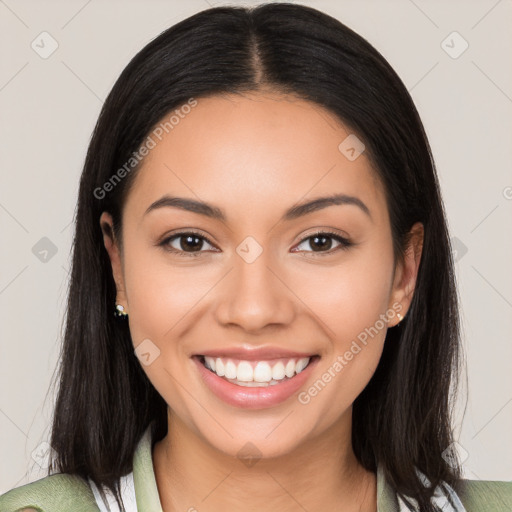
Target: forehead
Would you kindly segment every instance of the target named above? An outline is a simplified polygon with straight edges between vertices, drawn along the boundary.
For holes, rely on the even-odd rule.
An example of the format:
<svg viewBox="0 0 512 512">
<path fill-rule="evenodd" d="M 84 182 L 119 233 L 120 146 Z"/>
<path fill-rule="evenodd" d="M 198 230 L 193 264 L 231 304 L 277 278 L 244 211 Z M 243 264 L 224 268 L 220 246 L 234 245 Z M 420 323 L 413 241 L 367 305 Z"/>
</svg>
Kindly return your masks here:
<svg viewBox="0 0 512 512">
<path fill-rule="evenodd" d="M 158 137 L 150 134 L 155 143 L 138 171 L 125 208 L 141 216 L 149 205 L 165 194 L 177 195 L 201 200 L 220 205 L 227 215 L 257 214 L 273 218 L 291 205 L 308 198 L 337 193 L 357 196 L 374 210 L 386 209 L 382 186 L 364 153 L 355 159 L 349 159 L 343 149 L 345 139 L 355 136 L 331 113 L 314 103 L 291 96 L 272 93 L 250 93 L 242 95 L 224 95 L 198 99 L 197 105 L 173 119 L 174 124 L 161 125 Z"/>
</svg>

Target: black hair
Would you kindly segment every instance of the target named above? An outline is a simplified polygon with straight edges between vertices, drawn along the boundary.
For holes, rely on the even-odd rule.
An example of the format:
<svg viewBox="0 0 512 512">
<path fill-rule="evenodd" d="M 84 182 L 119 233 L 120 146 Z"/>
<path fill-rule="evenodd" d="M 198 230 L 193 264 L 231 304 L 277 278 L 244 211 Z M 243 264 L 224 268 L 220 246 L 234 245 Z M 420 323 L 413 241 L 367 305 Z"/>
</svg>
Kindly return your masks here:
<svg viewBox="0 0 512 512">
<path fill-rule="evenodd" d="M 52 427 L 51 445 L 55 452 L 50 469 L 75 474 L 119 493 L 118 479 L 132 470 L 132 459 L 137 443 L 150 424 L 155 439 L 162 439 L 167 431 L 167 405 L 148 379 L 134 353 L 128 324 L 113 317 L 116 289 L 98 218 L 104 210 L 112 214 L 115 236 L 121 240 L 122 208 L 139 166 L 125 167 L 155 126 L 181 106 L 208 96 L 270 89 L 306 99 L 330 111 L 366 144 L 366 153 L 385 189 L 396 258 L 403 257 L 411 226 L 418 221 L 424 225 L 423 249 L 412 303 L 401 326 L 388 330 L 381 360 L 374 375 L 353 406 L 353 449 L 362 466 L 373 472 L 381 464 L 385 476 L 401 496 L 416 498 L 422 512 L 431 512 L 430 495 L 441 480 L 454 485 L 460 480 L 460 468 L 441 454 L 452 444 L 451 412 L 459 366 L 459 322 L 456 287 L 447 226 L 433 158 L 420 117 L 404 84 L 382 55 L 362 37 L 336 19 L 309 7 L 293 4 L 271 3 L 253 7 L 219 7 L 201 11 L 164 31 L 140 51 L 125 68 L 104 103 L 89 146 L 80 183 L 64 339 L 59 370 L 60 380 Z M 422 471 L 433 487 L 424 487 L 415 469 Z"/>
</svg>

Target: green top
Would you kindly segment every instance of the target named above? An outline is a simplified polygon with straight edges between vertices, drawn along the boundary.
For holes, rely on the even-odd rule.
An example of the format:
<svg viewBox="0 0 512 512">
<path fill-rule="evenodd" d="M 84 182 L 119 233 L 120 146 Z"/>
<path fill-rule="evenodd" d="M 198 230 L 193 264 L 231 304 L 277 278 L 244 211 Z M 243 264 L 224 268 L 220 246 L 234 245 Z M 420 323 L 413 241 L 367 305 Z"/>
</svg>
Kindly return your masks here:
<svg viewBox="0 0 512 512">
<path fill-rule="evenodd" d="M 15 512 L 33 508 L 38 512 L 100 512 L 89 484 L 77 476 L 66 474 L 55 474 L 14 489 L 0 496 L 0 512 Z M 512 482 L 499 482 L 462 480 L 461 484 L 455 489 L 467 512 L 512 512 Z M 133 461 L 133 477 L 138 512 L 162 512 L 152 461 L 152 442 L 149 427 L 137 445 Z M 379 467 L 377 474 L 377 498 L 378 512 L 399 512 L 399 505 L 395 492 L 385 479 Z"/>
</svg>

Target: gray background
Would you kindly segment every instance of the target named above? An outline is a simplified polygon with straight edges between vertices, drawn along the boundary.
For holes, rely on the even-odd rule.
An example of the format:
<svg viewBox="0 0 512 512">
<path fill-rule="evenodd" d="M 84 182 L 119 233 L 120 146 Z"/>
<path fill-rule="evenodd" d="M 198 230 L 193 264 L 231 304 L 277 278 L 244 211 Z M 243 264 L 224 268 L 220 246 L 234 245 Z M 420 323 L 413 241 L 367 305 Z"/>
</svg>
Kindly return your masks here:
<svg viewBox="0 0 512 512">
<path fill-rule="evenodd" d="M 0 0 L 0 105 L 1 175 L 0 200 L 0 493 L 45 475 L 47 443 L 54 391 L 48 391 L 59 353 L 63 314 L 67 290 L 72 223 L 79 177 L 88 141 L 104 98 L 131 57 L 164 29 L 197 11 L 226 2 L 206 1 L 48 1 Z M 457 1 L 398 0 L 394 1 L 311 1 L 300 2 L 330 13 L 365 37 L 389 60 L 411 92 L 426 128 L 435 156 L 456 256 L 467 362 L 455 428 L 467 478 L 512 480 L 512 375 L 512 313 L 511 221 L 512 201 L 512 71 L 510 65 L 512 2 L 503 0 Z M 469 397 L 463 422 L 464 398 Z M 48 57 L 53 43 L 58 48 Z M 257 2 L 232 2 L 245 5 Z"/>
</svg>

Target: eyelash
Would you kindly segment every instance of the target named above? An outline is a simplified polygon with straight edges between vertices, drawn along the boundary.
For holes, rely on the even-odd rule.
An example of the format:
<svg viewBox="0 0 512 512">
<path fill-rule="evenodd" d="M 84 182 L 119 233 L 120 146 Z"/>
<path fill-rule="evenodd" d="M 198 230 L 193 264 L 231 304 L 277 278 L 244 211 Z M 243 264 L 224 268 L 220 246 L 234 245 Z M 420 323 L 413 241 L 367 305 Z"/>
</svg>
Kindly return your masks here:
<svg viewBox="0 0 512 512">
<path fill-rule="evenodd" d="M 164 240 L 157 245 L 161 246 L 165 250 L 174 254 L 180 257 L 197 257 L 202 255 L 205 251 L 192 252 L 187 253 L 187 252 L 175 249 L 169 246 L 169 243 L 173 240 L 186 235 L 193 235 L 213 246 L 215 246 L 208 238 L 194 231 L 182 231 L 164 239 Z M 329 231 L 318 231 L 309 235 L 301 240 L 298 244 L 299 245 L 308 240 L 322 235 L 326 235 L 330 238 L 332 238 L 342 244 L 336 248 L 321 252 L 307 251 L 314 253 L 313 257 L 330 255 L 340 250 L 346 250 L 355 244 L 336 233 Z"/>
</svg>

